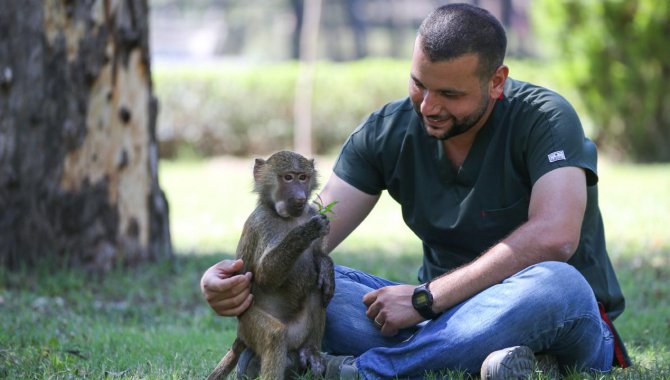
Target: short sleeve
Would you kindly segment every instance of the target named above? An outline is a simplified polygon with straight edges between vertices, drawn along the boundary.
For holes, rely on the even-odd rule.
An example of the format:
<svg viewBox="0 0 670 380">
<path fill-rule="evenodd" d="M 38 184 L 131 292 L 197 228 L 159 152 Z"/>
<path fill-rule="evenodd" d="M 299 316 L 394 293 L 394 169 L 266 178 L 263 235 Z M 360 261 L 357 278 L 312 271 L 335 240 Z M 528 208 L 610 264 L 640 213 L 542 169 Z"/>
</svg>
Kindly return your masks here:
<svg viewBox="0 0 670 380">
<path fill-rule="evenodd" d="M 533 184 L 543 175 L 557 168 L 564 167 L 579 167 L 585 170 L 588 186 L 594 186 L 598 182 L 597 169 L 597 154 L 595 144 L 585 137 L 581 123 L 573 107 L 563 98 L 559 95 L 552 93 L 538 105 L 541 117 L 534 123 L 529 132 L 527 144 L 527 160 L 528 170 Z"/>
<path fill-rule="evenodd" d="M 347 183 L 368 194 L 375 195 L 379 194 L 385 189 L 384 180 L 378 157 L 375 151 L 374 136 L 376 116 L 372 115 L 368 120 L 357 128 L 348 138 L 344 144 L 335 163 L 333 170 L 336 175 Z"/>
</svg>

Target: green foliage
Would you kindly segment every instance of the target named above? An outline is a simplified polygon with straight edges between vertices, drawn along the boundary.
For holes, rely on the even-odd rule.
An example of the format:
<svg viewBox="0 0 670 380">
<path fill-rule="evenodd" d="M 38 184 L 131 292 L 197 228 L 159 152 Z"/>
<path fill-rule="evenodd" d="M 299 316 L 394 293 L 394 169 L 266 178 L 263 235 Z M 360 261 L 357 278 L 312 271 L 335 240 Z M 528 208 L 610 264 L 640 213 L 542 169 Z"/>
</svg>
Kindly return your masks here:
<svg viewBox="0 0 670 380">
<path fill-rule="evenodd" d="M 338 203 L 338 201 L 334 201 L 328 204 L 329 205 L 324 205 L 322 200 L 318 193 L 316 198 L 313 202 L 317 207 L 318 211 L 320 214 L 328 216 L 328 214 L 333 214 L 333 215 L 329 217 L 329 219 L 335 216 L 335 212 L 332 208 Z"/>
<path fill-rule="evenodd" d="M 667 90 L 670 86 L 670 51 L 666 38 L 670 33 L 670 3 L 666 1 L 648 0 L 612 0 L 592 1 L 570 0 L 539 0 L 532 3 L 532 12 L 534 24 L 541 41 L 552 41 L 542 46 L 549 49 L 555 48 L 544 52 L 563 61 L 564 65 L 560 74 L 567 85 L 577 88 L 598 132 L 597 140 L 637 161 L 670 161 L 670 94 Z"/>
<path fill-rule="evenodd" d="M 225 154 L 242 155 L 250 153 L 263 154 L 292 146 L 294 94 L 298 65 L 293 63 L 258 65 L 238 65 L 230 63 L 215 67 L 167 67 L 154 69 L 155 90 L 160 102 L 159 135 L 163 157 L 176 157 L 182 145 L 187 144 L 205 156 Z M 388 101 L 406 96 L 409 62 L 380 59 L 346 63 L 319 63 L 316 68 L 313 105 L 313 132 L 315 151 L 322 153 L 338 149 L 352 130 L 369 114 Z"/>
</svg>

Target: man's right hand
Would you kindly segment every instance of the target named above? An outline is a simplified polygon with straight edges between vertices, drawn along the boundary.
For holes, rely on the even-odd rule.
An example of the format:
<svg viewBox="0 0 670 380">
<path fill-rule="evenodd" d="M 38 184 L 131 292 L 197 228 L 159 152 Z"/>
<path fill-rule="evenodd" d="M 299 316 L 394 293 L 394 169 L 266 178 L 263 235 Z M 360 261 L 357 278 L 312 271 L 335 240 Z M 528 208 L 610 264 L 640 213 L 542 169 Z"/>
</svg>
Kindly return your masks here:
<svg viewBox="0 0 670 380">
<path fill-rule="evenodd" d="M 203 294 L 210 306 L 218 315 L 225 316 L 238 316 L 244 312 L 251 304 L 253 297 L 251 293 L 251 284 L 252 274 L 249 272 L 242 274 L 235 274 L 243 268 L 243 261 L 239 259 L 237 260 L 224 260 L 209 268 L 203 275 L 201 281 L 201 289 Z"/>
</svg>

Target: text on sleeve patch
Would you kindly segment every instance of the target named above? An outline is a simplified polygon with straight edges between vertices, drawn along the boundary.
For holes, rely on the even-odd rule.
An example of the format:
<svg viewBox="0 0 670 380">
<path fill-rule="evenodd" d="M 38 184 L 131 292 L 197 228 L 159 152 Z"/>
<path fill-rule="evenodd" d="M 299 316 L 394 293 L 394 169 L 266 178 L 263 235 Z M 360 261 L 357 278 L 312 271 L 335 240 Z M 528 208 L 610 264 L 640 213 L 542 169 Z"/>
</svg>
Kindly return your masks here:
<svg viewBox="0 0 670 380">
<path fill-rule="evenodd" d="M 548 157 L 549 162 L 552 163 L 561 160 L 566 160 L 566 158 L 563 150 L 561 150 L 549 154 Z"/>
</svg>

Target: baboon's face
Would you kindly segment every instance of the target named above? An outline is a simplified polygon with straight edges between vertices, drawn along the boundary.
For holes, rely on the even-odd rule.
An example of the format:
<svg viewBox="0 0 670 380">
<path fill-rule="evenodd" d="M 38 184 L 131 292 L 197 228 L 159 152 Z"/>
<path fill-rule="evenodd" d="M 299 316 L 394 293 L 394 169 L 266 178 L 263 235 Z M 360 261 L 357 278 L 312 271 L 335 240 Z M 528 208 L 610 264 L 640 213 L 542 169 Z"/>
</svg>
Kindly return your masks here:
<svg viewBox="0 0 670 380">
<path fill-rule="evenodd" d="M 266 160 L 256 159 L 254 168 L 255 190 L 260 195 L 260 202 L 273 208 L 282 218 L 299 217 L 306 211 L 307 203 L 313 189 L 317 187 L 316 173 L 313 160 L 309 160 L 297 153 L 289 151 L 282 151 L 274 154 Z"/>
<path fill-rule="evenodd" d="M 305 210 L 310 192 L 311 177 L 309 173 L 297 171 L 285 171 L 277 174 L 277 183 L 276 190 L 273 195 L 274 205 L 276 212 L 281 216 L 285 218 L 290 217 L 299 217 Z"/>
</svg>

